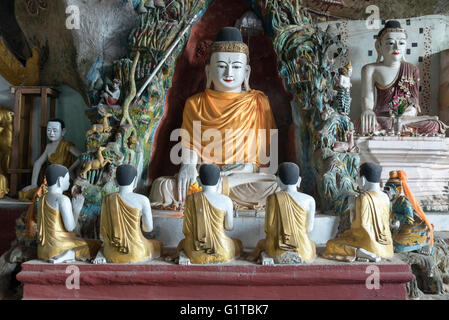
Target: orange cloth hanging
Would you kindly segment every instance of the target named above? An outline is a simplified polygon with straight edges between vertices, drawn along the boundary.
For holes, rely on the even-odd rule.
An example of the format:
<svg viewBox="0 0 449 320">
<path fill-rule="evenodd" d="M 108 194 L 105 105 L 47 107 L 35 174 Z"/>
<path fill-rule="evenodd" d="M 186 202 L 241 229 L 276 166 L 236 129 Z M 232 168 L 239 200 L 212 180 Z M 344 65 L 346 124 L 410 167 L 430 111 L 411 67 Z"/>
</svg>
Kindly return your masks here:
<svg viewBox="0 0 449 320">
<path fill-rule="evenodd" d="M 26 225 L 26 233 L 28 237 L 33 238 L 35 237 L 36 233 L 36 226 L 35 207 L 35 203 L 37 203 L 43 194 L 47 193 L 47 182 L 45 176 L 43 182 L 41 185 L 34 194 L 32 204 L 30 204 L 27 210 L 26 219 L 25 217 Z"/>
<path fill-rule="evenodd" d="M 410 201 L 413 208 L 416 212 L 419 217 L 424 221 L 427 226 L 429 230 L 430 240 L 430 244 L 432 247 L 434 243 L 433 226 L 428 219 L 425 214 L 418 202 L 411 191 L 407 183 L 408 177 L 405 171 L 399 170 L 398 172 L 398 176 L 402 183 L 402 187 L 406 198 Z"/>
</svg>

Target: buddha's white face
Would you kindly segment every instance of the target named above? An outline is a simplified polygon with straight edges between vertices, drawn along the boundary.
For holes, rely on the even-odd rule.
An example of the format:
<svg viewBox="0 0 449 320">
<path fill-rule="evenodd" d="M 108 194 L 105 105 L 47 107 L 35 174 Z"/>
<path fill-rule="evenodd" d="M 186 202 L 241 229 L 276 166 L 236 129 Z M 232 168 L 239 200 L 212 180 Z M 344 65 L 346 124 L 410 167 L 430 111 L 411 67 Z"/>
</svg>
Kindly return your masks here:
<svg viewBox="0 0 449 320">
<path fill-rule="evenodd" d="M 49 121 L 47 125 L 47 136 L 48 138 L 51 142 L 58 141 L 63 137 L 65 131 L 66 130 L 61 128 L 61 123 L 56 121 Z"/>
<path fill-rule="evenodd" d="M 404 55 L 405 55 L 407 42 L 406 41 L 406 35 L 401 32 L 387 32 L 383 37 L 380 44 L 380 48 L 382 55 L 386 60 L 393 61 L 399 61 L 403 60 Z"/>
<path fill-rule="evenodd" d="M 206 67 L 206 71 L 214 85 L 215 90 L 223 92 L 242 92 L 242 85 L 246 79 L 249 79 L 250 67 L 247 63 L 247 58 L 244 53 L 224 52 L 216 52 L 211 55 L 210 64 Z"/>
</svg>

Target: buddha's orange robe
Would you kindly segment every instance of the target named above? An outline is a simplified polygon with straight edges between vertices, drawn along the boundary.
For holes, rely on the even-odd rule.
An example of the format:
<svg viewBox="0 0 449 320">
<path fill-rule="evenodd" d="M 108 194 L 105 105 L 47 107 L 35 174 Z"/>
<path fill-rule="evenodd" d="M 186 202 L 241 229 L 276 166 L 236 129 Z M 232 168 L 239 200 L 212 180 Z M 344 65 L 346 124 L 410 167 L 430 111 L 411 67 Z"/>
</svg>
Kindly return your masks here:
<svg viewBox="0 0 449 320">
<path fill-rule="evenodd" d="M 220 165 L 229 164 L 239 162 L 253 163 L 259 166 L 266 164 L 259 155 L 264 152 L 263 157 L 269 157 L 270 129 L 277 129 L 268 98 L 263 92 L 256 90 L 251 90 L 247 93 L 235 93 L 223 92 L 207 89 L 191 97 L 187 100 L 184 108 L 182 128 L 188 132 L 189 139 L 183 139 L 183 146 L 196 151 L 201 157 L 203 161 Z M 198 121 L 201 126 L 199 131 L 194 130 L 194 121 Z M 209 128 L 215 130 L 206 132 Z"/>
</svg>

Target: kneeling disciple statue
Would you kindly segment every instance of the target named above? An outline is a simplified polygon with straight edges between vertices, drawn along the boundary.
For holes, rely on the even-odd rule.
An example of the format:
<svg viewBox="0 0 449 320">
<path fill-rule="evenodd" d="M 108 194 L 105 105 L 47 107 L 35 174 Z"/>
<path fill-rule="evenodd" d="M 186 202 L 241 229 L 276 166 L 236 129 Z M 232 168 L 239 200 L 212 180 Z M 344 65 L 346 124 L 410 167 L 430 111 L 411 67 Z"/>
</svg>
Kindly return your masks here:
<svg viewBox="0 0 449 320">
<path fill-rule="evenodd" d="M 100 233 L 103 240 L 103 250 L 99 252 L 93 264 L 112 263 L 128 263 L 139 262 L 146 259 L 152 259 L 160 257 L 162 248 L 162 242 L 157 240 L 149 240 L 144 237 L 141 230 L 141 215 L 143 222 L 143 230 L 150 233 L 153 229 L 153 223 L 150 203 L 148 198 L 142 195 L 133 192 L 137 185 L 137 169 L 127 164 L 118 166 L 116 173 L 116 182 L 119 187 L 119 192 L 111 194 L 103 198 L 100 227 Z"/>
<path fill-rule="evenodd" d="M 225 230 L 233 230 L 233 205 L 230 198 L 217 192 L 218 186 L 220 182 L 220 170 L 217 165 L 205 164 L 200 167 L 199 178 L 199 183 L 204 191 L 195 193 L 187 197 L 184 214 L 183 231 L 185 238 L 179 244 L 177 250 L 180 255 L 179 264 L 202 264 L 226 262 L 240 255 L 243 251 L 242 244 L 240 240 L 230 238 L 225 234 Z"/>
<path fill-rule="evenodd" d="M 250 67 L 248 46 L 243 42 L 239 29 L 229 27 L 221 29 L 215 42 L 211 45 L 209 62 L 206 67 L 207 81 L 206 90 L 187 99 L 183 112 L 182 133 L 182 164 L 177 177 L 160 177 L 153 182 L 150 197 L 151 202 L 154 206 L 171 207 L 180 207 L 184 202 L 190 185 L 196 181 L 198 163 L 214 163 L 220 166 L 222 178 L 218 191 L 229 196 L 238 208 L 254 208 L 263 207 L 267 196 L 277 191 L 276 177 L 272 174 L 261 173 L 259 168 L 268 165 L 270 145 L 271 129 L 277 129 L 268 98 L 263 92 L 249 88 Z M 271 144 L 275 146 L 276 140 Z"/>
<path fill-rule="evenodd" d="M 282 163 L 279 167 L 279 173 L 278 182 L 282 191 L 274 193 L 267 198 L 265 213 L 265 227 L 266 239 L 260 240 L 254 253 L 250 255 L 249 260 L 255 260 L 260 257 L 263 265 L 269 265 L 274 263 L 281 264 L 291 264 L 307 262 L 312 262 L 316 256 L 316 248 L 314 242 L 310 239 L 309 234 L 313 230 L 315 211 L 315 200 L 311 196 L 297 191 L 297 187 L 300 185 L 301 179 L 299 175 L 299 167 L 293 163 Z"/>
<path fill-rule="evenodd" d="M 432 253 L 433 243 L 433 227 L 411 191 L 407 183 L 408 177 L 403 170 L 389 172 L 390 177 L 385 185 L 384 190 L 390 197 L 392 208 L 392 219 L 393 243 L 395 252 L 402 252 L 417 251 L 426 254 Z M 405 195 L 401 195 L 403 190 Z"/>
<path fill-rule="evenodd" d="M 368 162 L 360 165 L 358 183 L 361 192 L 355 200 L 355 207 L 353 200 L 350 205 L 351 213 L 351 227 L 335 239 L 327 241 L 325 252 L 322 254 L 324 258 L 345 261 L 355 261 L 353 260 L 378 262 L 383 258 L 390 258 L 394 256 L 392 236 L 390 229 L 390 202 L 388 197 L 380 188 L 381 167 L 377 164 Z"/>
<path fill-rule="evenodd" d="M 101 241 L 97 240 L 80 238 L 76 234 L 72 232 L 76 227 L 79 215 L 84 203 L 84 199 L 81 194 L 76 196 L 71 200 L 62 193 L 69 189 L 70 183 L 69 173 L 67 168 L 61 165 L 50 165 L 46 170 L 45 176 L 48 184 L 48 192 L 40 198 L 38 205 L 38 215 L 37 219 L 38 235 L 38 242 L 37 253 L 40 260 L 48 261 L 52 263 L 61 263 L 76 260 L 86 261 L 95 257 L 101 246 Z"/>
</svg>

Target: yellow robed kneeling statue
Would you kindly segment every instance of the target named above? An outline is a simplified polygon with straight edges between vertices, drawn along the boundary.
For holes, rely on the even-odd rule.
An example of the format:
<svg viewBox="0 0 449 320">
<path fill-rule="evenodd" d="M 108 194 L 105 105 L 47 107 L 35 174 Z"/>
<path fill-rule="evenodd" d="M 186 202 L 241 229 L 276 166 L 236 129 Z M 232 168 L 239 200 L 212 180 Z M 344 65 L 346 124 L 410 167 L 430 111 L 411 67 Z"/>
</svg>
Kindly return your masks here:
<svg viewBox="0 0 449 320">
<path fill-rule="evenodd" d="M 6 177 L 2 174 L 0 172 L 0 199 L 4 197 L 9 191 L 8 185 L 8 181 Z"/>
<path fill-rule="evenodd" d="M 103 200 L 101 216 L 101 224 L 100 231 L 104 241 L 104 246 L 103 253 L 108 263 L 125 263 L 138 262 L 148 258 L 152 259 L 160 256 L 162 245 L 160 241 L 147 239 L 142 235 L 140 223 L 142 210 L 137 209 L 130 206 L 121 198 L 119 193 L 115 193 L 105 197 Z"/>
<path fill-rule="evenodd" d="M 38 204 L 38 215 L 37 219 L 38 233 L 38 248 L 37 246 L 38 259 L 46 261 L 64 253 L 68 250 L 73 250 L 75 253 L 75 260 L 88 261 L 96 255 L 101 246 L 101 241 L 92 239 L 85 239 L 78 236 L 72 232 L 68 232 L 65 227 L 59 210 L 56 210 L 49 205 L 47 201 L 47 195 L 43 195 Z"/>
<path fill-rule="evenodd" d="M 153 229 L 153 223 L 150 203 L 148 198 L 142 195 L 133 192 L 136 187 L 138 182 L 137 171 L 132 165 L 124 164 L 118 167 L 116 171 L 116 183 L 119 187 L 119 192 L 111 194 L 103 198 L 101 214 L 100 232 L 103 239 L 103 248 L 94 260 L 93 264 L 114 263 L 131 263 L 160 257 L 162 249 L 162 242 L 157 240 L 150 240 L 145 238 L 141 230 L 141 219 L 144 232 L 151 232 Z"/>
<path fill-rule="evenodd" d="M 266 207 L 265 216 L 265 226 L 266 238 L 264 242 L 264 247 L 269 256 L 275 258 L 279 258 L 287 252 L 295 252 L 306 262 L 315 260 L 316 254 L 316 250 L 315 245 L 309 237 L 307 229 L 308 212 L 301 207 L 288 193 L 282 191 L 268 197 Z"/>
<path fill-rule="evenodd" d="M 329 240 L 326 245 L 326 249 L 322 256 L 325 258 L 346 261 L 353 261 L 358 258 L 367 259 L 371 261 L 379 261 L 380 258 L 391 258 L 394 254 L 392 236 L 390 229 L 390 203 L 387 195 L 381 191 L 379 185 L 381 170 L 377 164 L 371 163 L 364 163 L 360 169 L 360 174 L 362 181 L 359 186 L 363 192 L 355 199 L 355 216 L 351 224 L 350 229 L 341 234 L 335 239 Z"/>
<path fill-rule="evenodd" d="M 297 187 L 301 181 L 299 174 L 299 168 L 296 164 L 287 162 L 280 165 L 278 170 L 279 174 L 278 184 L 280 185 L 281 191 L 269 196 L 266 202 L 265 219 L 265 223 L 264 227 L 266 235 L 265 239 L 259 241 L 255 251 L 248 258 L 253 261 L 259 258 L 261 253 L 265 251 L 269 258 L 273 258 L 275 263 L 295 263 L 310 262 L 314 260 L 316 256 L 316 248 L 308 233 L 313 229 L 315 210 L 315 202 L 313 197 L 297 191 Z M 265 257 L 262 257 L 262 264 L 272 264 L 265 261 Z M 286 255 L 288 252 L 297 254 L 296 256 Z"/>
<path fill-rule="evenodd" d="M 226 262 L 240 255 L 243 251 L 241 241 L 236 239 L 229 238 L 225 233 L 225 228 L 230 231 L 233 226 L 233 207 L 231 199 L 226 196 L 215 192 L 218 186 L 220 175 L 220 169 L 215 165 L 209 165 L 207 164 L 200 167 L 200 180 L 203 191 L 195 193 L 187 197 L 185 207 L 184 214 L 183 231 L 185 238 L 179 243 L 177 251 L 183 250 L 192 263 L 200 264 Z"/>
<path fill-rule="evenodd" d="M 77 195 L 71 200 L 62 193 L 70 188 L 70 180 L 68 171 L 66 167 L 59 165 L 50 165 L 46 170 L 45 177 L 48 184 L 48 192 L 39 199 L 38 204 L 37 226 L 38 230 L 38 239 L 37 254 L 39 259 L 55 263 L 60 263 L 72 260 L 80 260 L 85 261 L 95 257 L 101 246 L 101 241 L 92 239 L 84 239 L 77 236 L 73 231 L 77 225 L 79 214 L 83 206 L 84 199 L 81 195 Z"/>
</svg>

